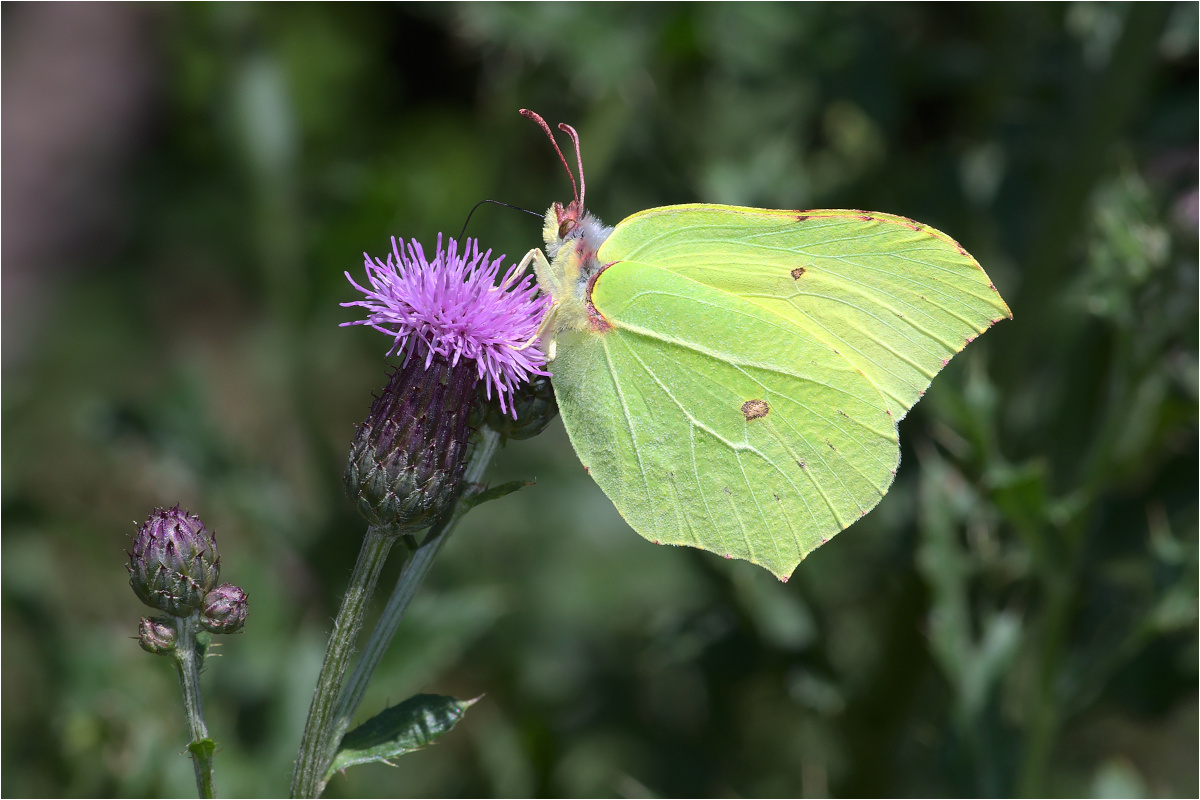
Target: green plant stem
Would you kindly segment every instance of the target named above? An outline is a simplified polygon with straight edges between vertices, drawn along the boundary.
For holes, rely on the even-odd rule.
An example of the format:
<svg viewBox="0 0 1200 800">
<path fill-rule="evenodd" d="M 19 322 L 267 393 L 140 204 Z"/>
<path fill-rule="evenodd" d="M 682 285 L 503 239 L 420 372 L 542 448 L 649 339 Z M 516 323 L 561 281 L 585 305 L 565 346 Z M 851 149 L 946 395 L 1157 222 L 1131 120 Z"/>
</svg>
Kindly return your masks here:
<svg viewBox="0 0 1200 800">
<path fill-rule="evenodd" d="M 384 654 L 389 646 L 410 603 L 457 524 L 469 509 L 467 495 L 482 478 L 498 447 L 501 436 L 486 426 L 481 429 L 481 438 L 473 452 L 462 478 L 468 489 L 450 511 L 432 529 L 404 566 L 386 606 L 338 700 L 332 731 L 325 757 L 326 771 L 365 694 L 368 685 Z M 329 776 L 323 776 L 319 791 L 323 789 Z"/>
<path fill-rule="evenodd" d="M 179 678 L 187 720 L 192 739 L 189 748 L 193 759 L 198 795 L 202 798 L 216 798 L 213 759 L 213 751 L 205 722 L 199 677 L 200 655 L 197 650 L 195 637 L 199 629 L 198 623 L 199 615 L 195 613 L 189 617 L 176 619 L 177 644 L 172 654 Z"/>
<path fill-rule="evenodd" d="M 389 551 L 396 537 L 394 529 L 370 526 L 334 624 L 308 715 L 292 780 L 291 796 L 309 798 L 318 797 L 323 784 L 322 779 L 327 764 L 325 758 L 332 729 L 335 707 L 355 641 L 361 628 L 364 614 Z"/>
</svg>

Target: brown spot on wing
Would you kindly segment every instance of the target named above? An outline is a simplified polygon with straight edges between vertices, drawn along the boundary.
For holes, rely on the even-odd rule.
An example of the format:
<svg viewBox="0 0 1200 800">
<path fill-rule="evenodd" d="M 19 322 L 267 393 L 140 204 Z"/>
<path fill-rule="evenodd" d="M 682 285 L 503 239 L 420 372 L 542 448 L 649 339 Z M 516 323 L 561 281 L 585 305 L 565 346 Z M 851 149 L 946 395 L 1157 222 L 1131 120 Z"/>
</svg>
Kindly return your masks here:
<svg viewBox="0 0 1200 800">
<path fill-rule="evenodd" d="M 791 270 L 791 275 L 793 279 L 798 280 L 805 274 L 806 270 L 804 267 L 798 267 Z"/>
<path fill-rule="evenodd" d="M 742 404 L 741 410 L 747 422 L 748 421 L 765 417 L 770 413 L 770 408 L 768 404 L 765 400 L 757 399 L 752 399 Z"/>
</svg>

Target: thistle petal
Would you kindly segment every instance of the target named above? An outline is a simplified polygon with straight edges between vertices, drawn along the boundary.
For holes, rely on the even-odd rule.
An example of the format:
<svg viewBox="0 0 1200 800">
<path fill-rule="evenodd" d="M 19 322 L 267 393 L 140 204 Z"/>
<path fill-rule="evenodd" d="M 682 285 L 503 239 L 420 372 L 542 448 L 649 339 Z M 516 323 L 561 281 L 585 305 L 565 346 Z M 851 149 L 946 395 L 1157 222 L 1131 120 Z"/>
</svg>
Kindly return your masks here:
<svg viewBox="0 0 1200 800">
<path fill-rule="evenodd" d="M 428 369 L 437 355 L 456 366 L 463 358 L 472 362 L 489 398 L 494 390 L 502 411 L 515 414 L 512 400 L 518 387 L 535 376 L 547 376 L 545 356 L 534 342 L 542 320 L 550 304 L 550 298 L 540 294 L 533 276 L 518 277 L 513 266 L 501 275 L 500 270 L 504 255 L 491 261 L 491 249 L 480 254 L 477 241 L 468 238 L 461 254 L 455 239 L 444 246 L 440 233 L 435 254 L 430 262 L 419 242 L 392 239 L 392 249 L 384 261 L 364 253 L 367 288 L 345 273 L 351 285 L 364 294 L 364 299 L 340 304 L 346 307 L 366 308 L 366 318 L 341 325 L 366 325 L 389 335 L 394 342 L 388 354 L 402 354 L 406 364 L 415 355 Z"/>
</svg>

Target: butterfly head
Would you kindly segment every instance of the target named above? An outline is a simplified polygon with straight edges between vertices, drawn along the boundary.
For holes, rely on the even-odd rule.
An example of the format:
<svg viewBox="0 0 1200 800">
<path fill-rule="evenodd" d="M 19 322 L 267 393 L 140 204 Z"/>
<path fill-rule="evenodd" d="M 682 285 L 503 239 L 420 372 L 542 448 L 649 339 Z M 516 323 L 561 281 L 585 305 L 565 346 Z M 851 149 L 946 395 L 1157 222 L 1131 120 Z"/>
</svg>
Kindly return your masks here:
<svg viewBox="0 0 1200 800">
<path fill-rule="evenodd" d="M 584 203 L 586 187 L 582 166 L 578 134 L 572 126 L 560 122 L 558 129 L 568 134 L 574 145 L 579 176 L 578 184 L 549 126 L 541 116 L 527 109 L 521 109 L 520 113 L 539 124 L 551 142 L 571 181 L 574 199 L 566 204 L 555 202 L 546 213 L 543 231 L 543 236 L 549 257 L 553 259 L 564 243 L 584 237 L 588 221 L 598 224 L 586 211 Z"/>
<path fill-rule="evenodd" d="M 543 234 L 548 261 L 534 262 L 539 284 L 544 291 L 551 295 L 553 301 L 552 312 L 548 315 L 550 340 L 548 354 L 553 354 L 553 332 L 564 329 L 587 329 L 592 327 L 596 316 L 590 301 L 591 286 L 602 268 L 597 255 L 601 246 L 613 231 L 585 209 L 585 188 L 578 134 L 570 125 L 560 124 L 558 128 L 569 135 L 575 148 L 579 179 L 578 184 L 550 128 L 540 115 L 522 108 L 521 114 L 538 123 L 550 140 L 571 181 L 574 200 L 565 204 L 556 201 L 547 211 L 544 219 Z"/>
<path fill-rule="evenodd" d="M 549 258 L 554 259 L 561 248 L 566 244 L 582 235 L 582 224 L 587 215 L 583 209 L 575 200 L 564 206 L 561 202 L 556 202 L 548 209 L 544 219 L 543 236 Z"/>
</svg>

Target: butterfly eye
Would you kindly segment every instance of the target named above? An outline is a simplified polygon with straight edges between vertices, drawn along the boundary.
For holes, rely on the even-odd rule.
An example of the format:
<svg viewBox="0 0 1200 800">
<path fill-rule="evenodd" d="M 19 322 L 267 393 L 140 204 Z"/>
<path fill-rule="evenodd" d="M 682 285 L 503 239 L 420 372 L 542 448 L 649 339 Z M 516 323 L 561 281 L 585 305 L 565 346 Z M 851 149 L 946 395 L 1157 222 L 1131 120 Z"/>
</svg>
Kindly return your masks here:
<svg viewBox="0 0 1200 800">
<path fill-rule="evenodd" d="M 563 239 L 576 227 L 577 223 L 574 219 L 566 219 L 560 224 L 558 232 L 558 238 Z"/>
</svg>

